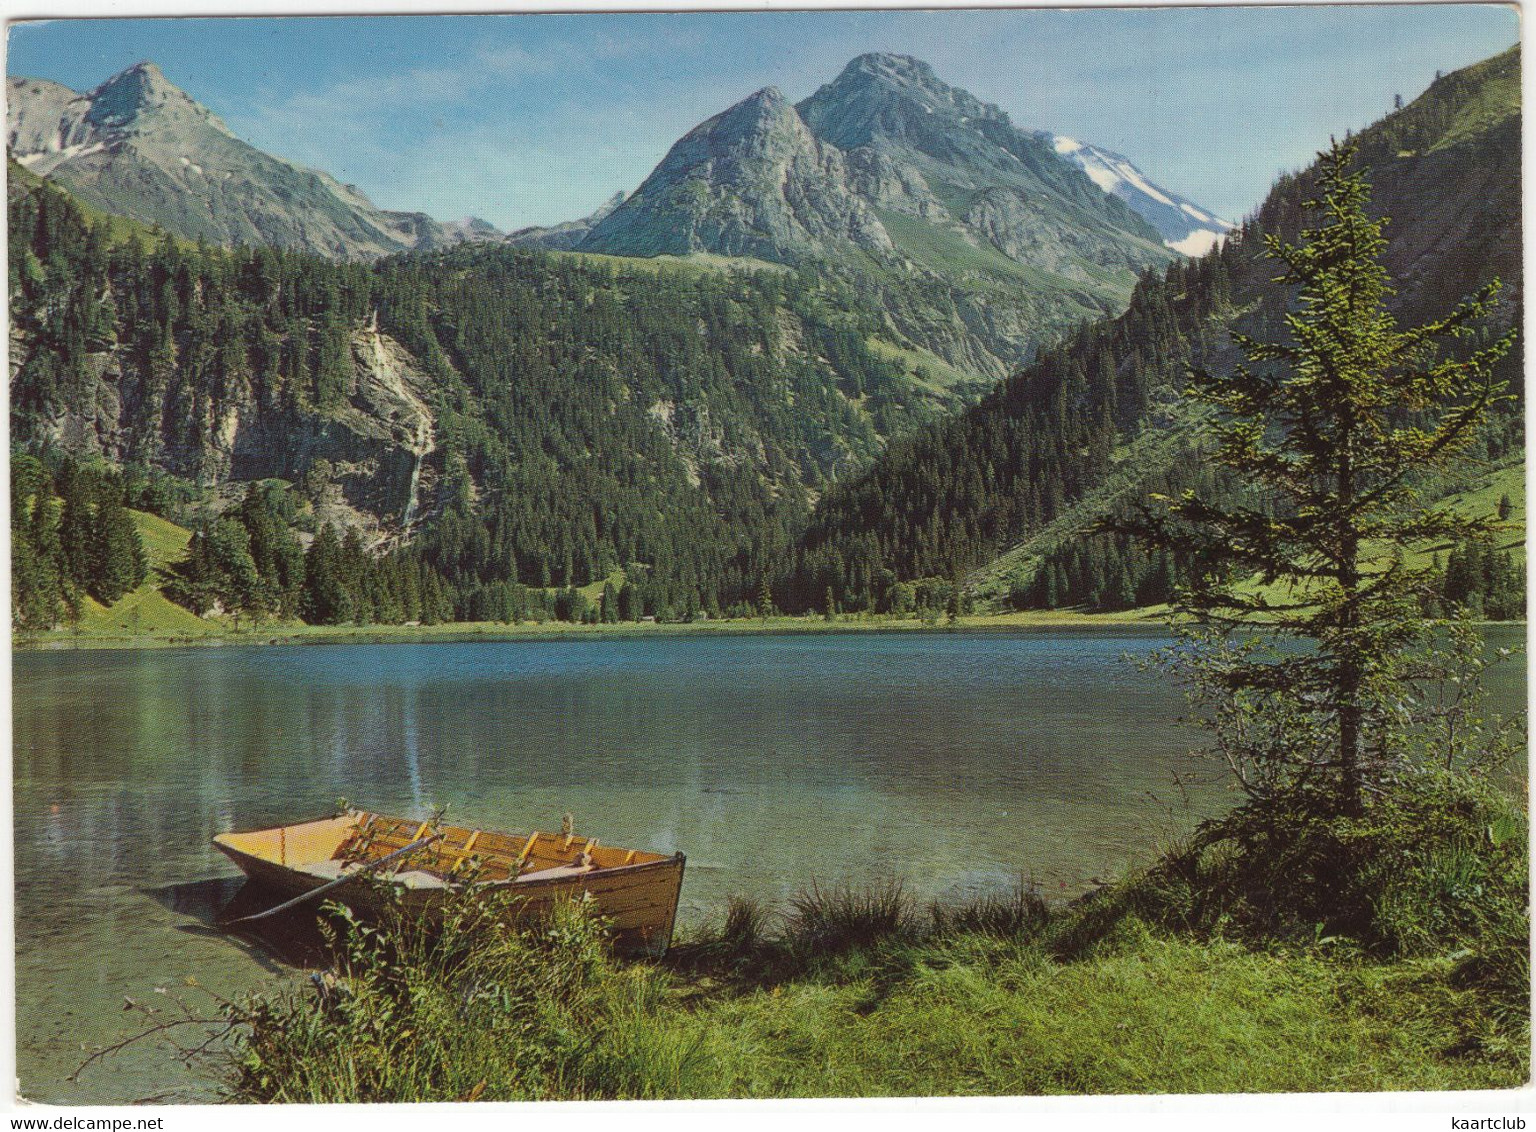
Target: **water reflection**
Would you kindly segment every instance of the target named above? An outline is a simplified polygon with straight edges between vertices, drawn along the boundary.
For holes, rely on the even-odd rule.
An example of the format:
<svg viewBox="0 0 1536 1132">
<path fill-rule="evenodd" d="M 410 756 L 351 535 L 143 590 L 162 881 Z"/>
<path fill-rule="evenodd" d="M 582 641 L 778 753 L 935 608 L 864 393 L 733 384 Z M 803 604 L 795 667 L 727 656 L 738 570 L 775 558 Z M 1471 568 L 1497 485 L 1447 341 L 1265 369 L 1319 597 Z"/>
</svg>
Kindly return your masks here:
<svg viewBox="0 0 1536 1132">
<path fill-rule="evenodd" d="M 1171 723 L 1183 706 L 1169 686 L 1119 659 L 1154 646 L 1147 636 L 922 634 L 349 646 L 17 655 L 14 669 L 15 815 L 19 1064 L 25 1093 L 43 1100 L 126 1100 L 152 1092 L 168 1067 L 145 1052 L 114 1059 L 71 1086 L 80 1045 L 120 1039 L 122 997 L 193 978 L 225 995 L 289 978 L 253 938 L 236 945 L 213 929 L 214 904 L 228 896 L 233 869 L 208 843 L 215 832 L 285 823 L 329 812 L 337 797 L 419 818 L 446 802 L 454 819 L 507 830 L 557 827 L 563 812 L 608 842 L 689 854 L 682 922 L 716 913 L 731 892 L 781 900 L 809 884 L 900 876 L 917 896 L 952 897 L 1029 877 L 1058 890 L 1122 868 L 1142 856 L 1170 819 L 1147 795 L 1179 798 L 1170 780 L 1192 738 Z M 1207 787 L 1172 816 L 1185 827 L 1226 797 Z M 1505 669 L 1495 690 L 1506 708 L 1523 705 L 1522 673 Z"/>
</svg>

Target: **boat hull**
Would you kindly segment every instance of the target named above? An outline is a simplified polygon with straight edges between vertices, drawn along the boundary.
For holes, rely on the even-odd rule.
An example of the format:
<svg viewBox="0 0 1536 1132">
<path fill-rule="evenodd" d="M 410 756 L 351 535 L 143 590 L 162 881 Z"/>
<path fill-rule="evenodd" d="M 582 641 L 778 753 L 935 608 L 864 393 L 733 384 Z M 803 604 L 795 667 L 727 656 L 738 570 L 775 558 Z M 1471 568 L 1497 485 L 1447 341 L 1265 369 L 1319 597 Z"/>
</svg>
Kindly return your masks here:
<svg viewBox="0 0 1536 1132">
<path fill-rule="evenodd" d="M 679 853 L 669 857 L 647 854 L 651 859 L 568 876 L 511 878 L 476 885 L 489 893 L 508 896 L 508 918 L 519 923 L 547 916 L 558 903 L 572 900 L 590 903 L 612 926 L 615 949 L 624 954 L 661 956 L 671 944 L 686 858 Z M 214 843 L 253 882 L 271 890 L 276 902 L 315 891 L 332 881 L 299 868 L 286 853 L 291 847 L 301 859 L 307 850 L 312 860 L 326 860 L 328 842 L 339 843 L 356 824 L 339 818 L 249 833 L 215 836 Z M 385 904 L 397 900 L 404 908 L 431 916 L 439 914 L 457 886 L 413 888 L 380 874 L 375 878 L 357 876 L 335 887 L 324 899 L 338 901 L 364 916 L 377 917 Z M 271 835 L 280 833 L 284 851 L 279 860 L 269 859 Z"/>
</svg>

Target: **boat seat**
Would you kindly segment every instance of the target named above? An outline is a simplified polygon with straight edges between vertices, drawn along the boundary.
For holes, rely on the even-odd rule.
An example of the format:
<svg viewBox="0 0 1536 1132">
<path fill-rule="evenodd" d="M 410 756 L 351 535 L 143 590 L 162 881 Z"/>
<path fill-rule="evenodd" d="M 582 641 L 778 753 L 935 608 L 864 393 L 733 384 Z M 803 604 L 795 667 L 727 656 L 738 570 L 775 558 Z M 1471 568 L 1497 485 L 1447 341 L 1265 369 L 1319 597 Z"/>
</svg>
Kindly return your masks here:
<svg viewBox="0 0 1536 1132">
<path fill-rule="evenodd" d="M 421 870 L 412 870 L 395 874 L 391 879 L 408 889 L 445 889 L 449 887 L 448 883 L 431 873 Z"/>
<path fill-rule="evenodd" d="M 581 875 L 593 871 L 593 865 L 567 865 L 546 868 L 521 874 L 516 878 L 517 882 L 551 879 Z"/>
</svg>

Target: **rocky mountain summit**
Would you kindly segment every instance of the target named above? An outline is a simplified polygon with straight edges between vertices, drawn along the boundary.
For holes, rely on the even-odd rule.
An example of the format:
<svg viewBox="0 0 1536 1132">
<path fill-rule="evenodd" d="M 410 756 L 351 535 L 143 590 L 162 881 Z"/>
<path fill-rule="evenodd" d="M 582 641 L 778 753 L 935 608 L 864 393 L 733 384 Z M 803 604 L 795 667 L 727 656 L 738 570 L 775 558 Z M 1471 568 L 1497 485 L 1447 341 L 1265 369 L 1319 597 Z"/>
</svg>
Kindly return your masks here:
<svg viewBox="0 0 1536 1132">
<path fill-rule="evenodd" d="M 677 142 L 638 191 L 574 246 L 584 250 L 641 256 L 705 251 L 792 263 L 856 251 L 894 262 L 904 259 L 949 274 L 965 245 L 1084 284 L 1101 271 L 1137 271 L 1167 259 L 1159 234 L 1121 199 L 1107 193 L 1041 136 L 1014 128 L 1004 111 L 940 80 L 928 64 L 908 56 L 869 53 L 852 60 L 837 78 L 794 107 L 775 88 L 765 88 L 701 125 Z M 885 212 L 911 219 L 893 233 Z"/>
<path fill-rule="evenodd" d="M 406 250 L 447 246 L 467 240 L 500 239 L 500 233 L 480 219 L 444 224 L 424 214 L 378 209 L 358 188 L 267 154 L 234 136 L 218 117 L 169 81 L 154 62 L 143 62 L 124 70 L 84 95 L 46 79 L 8 78 L 7 143 L 11 156 L 30 171 L 58 181 L 83 201 L 103 211 L 158 225 L 175 234 L 219 244 L 262 244 L 344 258 L 370 258 Z"/>
<path fill-rule="evenodd" d="M 851 247 L 886 253 L 893 241 L 865 201 L 850 191 L 848 171 L 841 151 L 818 141 L 782 93 L 769 86 L 700 125 L 679 140 L 638 190 L 592 229 L 579 246 L 583 250 L 643 256 L 700 252 L 794 262 L 813 254 L 829 254 Z"/>
<path fill-rule="evenodd" d="M 676 142 L 636 192 L 577 238 L 584 222 L 519 235 L 514 241 L 633 257 L 709 254 L 799 266 L 814 263 L 853 272 L 878 299 L 898 336 L 962 372 L 1000 378 L 1028 358 L 1041 342 L 1070 325 L 1122 309 L 1140 272 L 1175 258 L 1158 231 L 1121 198 L 1106 191 L 1044 136 L 1016 128 L 1004 111 L 940 80 L 928 64 L 909 56 L 870 53 L 852 60 L 835 79 L 795 106 L 773 87 L 763 89 L 696 127 Z"/>
</svg>

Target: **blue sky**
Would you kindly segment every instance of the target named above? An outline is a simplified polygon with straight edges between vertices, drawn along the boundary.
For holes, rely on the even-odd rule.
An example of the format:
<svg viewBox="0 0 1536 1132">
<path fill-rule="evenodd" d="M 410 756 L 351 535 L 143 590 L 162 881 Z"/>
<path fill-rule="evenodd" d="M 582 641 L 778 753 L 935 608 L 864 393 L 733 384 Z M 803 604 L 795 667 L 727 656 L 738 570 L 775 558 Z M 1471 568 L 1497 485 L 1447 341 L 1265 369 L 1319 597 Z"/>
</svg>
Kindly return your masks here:
<svg viewBox="0 0 1536 1132">
<path fill-rule="evenodd" d="M 443 219 L 475 214 L 507 229 L 583 216 L 617 190 L 633 190 L 676 139 L 694 125 L 765 85 L 774 85 L 799 101 L 863 51 L 898 51 L 929 60 L 942 78 L 1004 108 L 1020 126 L 1046 128 L 1122 152 L 1163 185 L 1235 220 L 1259 202 L 1277 172 L 1305 164 L 1333 133 L 1364 126 L 1390 109 L 1394 94 L 1416 97 L 1435 76 L 1494 54 L 1518 40 L 1518 17 L 1511 6 L 1446 5 L 1352 7 L 806 12 L 206 19 L 61 20 L 11 26 L 7 73 L 54 79 L 83 92 L 134 61 L 153 58 L 174 82 L 219 114 L 236 134 L 267 151 L 355 182 L 383 207 L 425 210 Z"/>
</svg>

